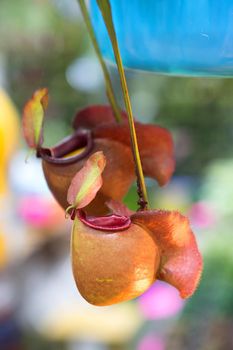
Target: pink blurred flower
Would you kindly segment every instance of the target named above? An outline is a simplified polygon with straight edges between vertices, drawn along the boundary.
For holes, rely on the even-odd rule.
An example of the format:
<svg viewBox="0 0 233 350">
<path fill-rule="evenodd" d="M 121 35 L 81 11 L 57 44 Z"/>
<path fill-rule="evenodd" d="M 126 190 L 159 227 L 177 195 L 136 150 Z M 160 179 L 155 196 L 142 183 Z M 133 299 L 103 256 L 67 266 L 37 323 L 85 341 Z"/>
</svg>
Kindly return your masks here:
<svg viewBox="0 0 233 350">
<path fill-rule="evenodd" d="M 192 207 L 189 214 L 190 219 L 194 225 L 200 228 L 206 228 L 214 225 L 216 221 L 216 214 L 211 206 L 207 203 L 203 201 L 201 201 L 194 203 Z"/>
<path fill-rule="evenodd" d="M 52 228 L 61 224 L 64 220 L 64 212 L 54 200 L 50 198 L 45 198 L 38 196 L 28 196 L 21 199 L 19 203 L 18 209 L 18 213 L 21 218 L 28 224 L 36 228 Z"/>
<path fill-rule="evenodd" d="M 173 287 L 162 282 L 157 281 L 153 286 L 138 299 L 139 309 L 146 319 L 160 319 L 170 317 L 175 315 L 182 309 L 184 304 L 184 300 L 180 298 L 178 291 Z"/>
<path fill-rule="evenodd" d="M 165 348 L 165 343 L 163 339 L 159 337 L 152 334 L 150 334 L 145 336 L 139 341 L 139 342 L 137 346 L 137 350 L 164 350 Z"/>
</svg>

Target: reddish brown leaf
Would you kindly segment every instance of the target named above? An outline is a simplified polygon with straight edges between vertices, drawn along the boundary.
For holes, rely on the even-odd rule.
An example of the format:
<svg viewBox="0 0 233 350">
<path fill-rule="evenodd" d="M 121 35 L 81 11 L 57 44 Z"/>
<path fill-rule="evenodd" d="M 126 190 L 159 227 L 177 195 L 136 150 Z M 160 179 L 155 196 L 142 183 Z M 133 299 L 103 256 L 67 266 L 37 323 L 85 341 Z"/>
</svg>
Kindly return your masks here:
<svg viewBox="0 0 233 350">
<path fill-rule="evenodd" d="M 138 212 L 131 217 L 132 222 L 139 225 L 151 232 L 152 235 L 160 248 L 161 260 L 158 274 L 158 278 L 167 282 L 176 287 L 180 292 L 181 297 L 186 298 L 193 294 L 199 282 L 202 270 L 202 259 L 197 246 L 195 238 L 191 229 L 187 218 L 176 211 L 165 211 L 159 210 L 157 211 L 152 211 Z"/>
<path fill-rule="evenodd" d="M 82 208 L 88 205 L 95 197 L 98 191 L 102 185 L 102 177 L 101 175 L 106 165 L 106 161 L 105 157 L 102 152 L 97 152 L 92 154 L 85 164 L 83 168 L 75 175 L 68 190 L 67 199 L 69 203 L 77 208 Z"/>
<path fill-rule="evenodd" d="M 156 179 L 161 186 L 167 183 L 172 175 L 175 167 L 174 152 L 173 141 L 170 132 L 164 128 L 154 125 L 148 125 L 135 122 L 137 136 L 144 174 L 149 177 Z M 78 112 L 74 120 L 73 125 L 75 129 L 80 128 L 85 128 L 93 130 L 94 137 L 99 138 L 105 138 L 117 141 L 130 147 L 131 145 L 129 128 L 126 113 L 122 111 L 123 122 L 118 124 L 115 120 L 112 110 L 110 106 L 99 106 L 95 105 L 84 109 Z"/>
<path fill-rule="evenodd" d="M 104 105 L 92 105 L 77 112 L 73 122 L 73 126 L 75 129 L 82 128 L 92 129 L 98 126 L 103 125 L 107 123 L 116 123 L 114 115 L 112 110 L 110 106 Z M 122 116 L 124 119 L 127 118 L 126 112 L 122 111 Z"/>
<path fill-rule="evenodd" d="M 154 125 L 147 125 L 136 122 L 135 124 L 138 142 L 142 163 L 144 175 L 156 179 L 161 186 L 167 183 L 172 175 L 175 167 L 174 152 L 173 141 L 170 132 L 164 128 Z M 130 137 L 129 128 L 127 123 L 120 124 L 107 124 L 97 127 L 93 131 L 94 137 L 105 138 L 111 139 L 122 143 L 130 147 Z"/>
<path fill-rule="evenodd" d="M 43 88 L 38 90 L 34 93 L 32 97 L 26 104 L 23 111 L 23 116 L 22 120 L 23 130 L 24 137 L 29 147 L 36 149 L 41 145 L 43 141 L 42 128 L 43 128 L 44 114 L 48 104 L 48 88 Z"/>
</svg>

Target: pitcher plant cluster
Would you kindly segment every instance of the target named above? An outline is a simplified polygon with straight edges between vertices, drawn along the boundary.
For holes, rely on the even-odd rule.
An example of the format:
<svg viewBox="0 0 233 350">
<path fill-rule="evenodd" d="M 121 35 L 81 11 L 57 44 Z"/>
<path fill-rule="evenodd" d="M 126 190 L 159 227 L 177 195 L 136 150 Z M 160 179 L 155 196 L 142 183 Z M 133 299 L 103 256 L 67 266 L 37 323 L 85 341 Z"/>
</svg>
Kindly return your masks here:
<svg viewBox="0 0 233 350">
<path fill-rule="evenodd" d="M 176 287 L 183 298 L 190 297 L 196 289 L 202 272 L 202 259 L 193 233 L 187 218 L 177 211 L 150 209 L 145 188 L 144 176 L 155 179 L 161 187 L 168 183 L 174 171 L 175 165 L 173 140 L 169 131 L 157 125 L 140 123 L 133 118 L 127 87 L 111 15 L 111 8 L 108 0 L 97 0 L 108 30 L 113 46 L 125 101 L 126 111 L 120 111 L 114 96 L 108 71 L 103 71 L 107 78 L 106 89 L 110 105 L 92 105 L 78 112 L 73 121 L 73 133 L 51 148 L 43 148 L 43 131 L 44 117 L 48 102 L 48 92 L 46 88 L 38 89 L 24 106 L 22 123 L 24 137 L 28 145 L 42 161 L 42 167 L 47 184 L 58 203 L 64 208 L 66 216 L 73 220 L 71 239 L 71 255 L 73 274 L 79 292 L 89 303 L 100 306 L 109 305 L 132 299 L 144 293 L 158 278 Z M 139 209 L 135 212 L 126 207 L 122 202 L 124 197 L 135 180 L 137 180 Z M 95 40 L 84 1 L 79 1 L 89 32 Z M 102 65 L 106 68 L 100 55 Z"/>
</svg>

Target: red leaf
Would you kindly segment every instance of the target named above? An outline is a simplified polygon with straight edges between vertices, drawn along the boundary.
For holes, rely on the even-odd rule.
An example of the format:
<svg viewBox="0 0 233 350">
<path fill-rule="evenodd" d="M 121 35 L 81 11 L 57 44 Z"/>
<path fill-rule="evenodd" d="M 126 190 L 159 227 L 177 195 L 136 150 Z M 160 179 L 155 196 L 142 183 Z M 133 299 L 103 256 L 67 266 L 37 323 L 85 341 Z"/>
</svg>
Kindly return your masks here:
<svg viewBox="0 0 233 350">
<path fill-rule="evenodd" d="M 38 90 L 34 93 L 32 97 L 26 104 L 23 111 L 23 116 L 22 120 L 23 130 L 24 137 L 29 147 L 36 149 L 41 146 L 43 141 L 42 128 L 43 130 L 44 113 L 47 107 L 48 103 L 48 88 L 43 88 Z"/>
<path fill-rule="evenodd" d="M 170 132 L 164 128 L 154 125 L 135 122 L 136 131 L 143 169 L 145 176 L 155 178 L 161 186 L 166 184 L 170 179 L 174 171 L 175 166 L 173 141 Z M 105 138 L 120 142 L 121 143 L 131 147 L 130 134 L 127 118 L 127 114 L 123 111 L 121 112 L 123 121 L 120 124 L 116 123 L 112 110 L 110 106 L 93 105 L 78 112 L 74 120 L 73 125 L 75 129 L 82 128 L 92 129 L 93 134 L 95 138 Z"/>
<path fill-rule="evenodd" d="M 98 191 L 102 185 L 102 177 L 101 175 L 106 165 L 106 161 L 105 157 L 101 151 L 93 154 L 89 158 L 82 169 L 75 175 L 68 190 L 67 200 L 70 204 L 76 208 L 82 208 L 88 205 L 95 197 Z"/>
<path fill-rule="evenodd" d="M 87 107 L 77 112 L 77 113 L 73 121 L 73 126 L 75 129 L 82 128 L 92 129 L 98 126 L 103 125 L 107 123 L 116 123 L 114 115 L 112 110 L 110 106 L 104 105 L 93 105 L 88 107 Z M 122 117 L 123 119 L 127 119 L 127 114 L 123 111 L 121 111 Z"/>
<path fill-rule="evenodd" d="M 151 232 L 160 249 L 161 259 L 160 266 L 158 274 L 158 278 L 167 282 L 176 287 L 180 292 L 181 297 L 186 298 L 193 294 L 199 282 L 202 270 L 202 259 L 197 246 L 195 238 L 191 229 L 187 218 L 176 211 L 165 211 L 159 210 L 157 211 L 152 211 L 138 212 L 131 217 L 132 222 L 139 225 Z"/>
<path fill-rule="evenodd" d="M 135 125 L 142 165 L 145 176 L 155 178 L 161 186 L 166 184 L 170 179 L 173 173 L 175 165 L 173 143 L 170 132 L 164 128 L 154 125 L 147 125 L 136 122 Z M 105 138 L 117 141 L 130 147 L 130 135 L 129 128 L 127 123 L 122 123 L 120 124 L 105 124 L 93 130 L 93 133 L 96 138 Z"/>
</svg>

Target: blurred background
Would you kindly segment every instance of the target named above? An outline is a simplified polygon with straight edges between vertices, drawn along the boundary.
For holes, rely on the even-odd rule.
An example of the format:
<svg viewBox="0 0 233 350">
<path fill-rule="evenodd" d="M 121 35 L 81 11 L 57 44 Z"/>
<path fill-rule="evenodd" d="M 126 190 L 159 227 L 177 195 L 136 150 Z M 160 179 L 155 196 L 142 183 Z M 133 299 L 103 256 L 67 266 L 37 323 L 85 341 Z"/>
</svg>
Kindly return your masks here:
<svg viewBox="0 0 233 350">
<path fill-rule="evenodd" d="M 233 79 L 169 77 L 129 70 L 127 76 L 134 114 L 140 121 L 155 123 L 170 129 L 175 139 L 177 165 L 175 174 L 169 185 L 160 189 L 154 181 L 148 181 L 151 205 L 156 208 L 177 209 L 189 217 L 204 258 L 204 272 L 199 288 L 193 297 L 186 301 L 181 300 L 176 290 L 166 284 L 158 282 L 147 292 L 136 300 L 108 307 L 95 307 L 86 303 L 79 294 L 72 277 L 69 253 L 70 223 L 64 220 L 64 213 L 52 198 L 43 178 L 40 162 L 32 156 L 25 165 L 26 148 L 21 136 L 20 122 L 22 108 L 25 102 L 38 87 L 48 86 L 50 93 L 50 102 L 45 125 L 45 144 L 52 145 L 71 132 L 71 122 L 76 110 L 90 104 L 107 102 L 102 74 L 83 24 L 76 0 L 22 0 L 18 1 L 0 0 L 0 226 L 0 349 L 42 350 L 46 349 L 89 350 L 133 349 L 142 350 L 221 350 L 233 349 L 233 256 L 232 252 L 233 196 L 233 122 Z M 118 99 L 123 106 L 117 72 L 113 65 L 109 67 Z M 135 187 L 124 200 L 131 208 L 135 208 Z"/>
</svg>

